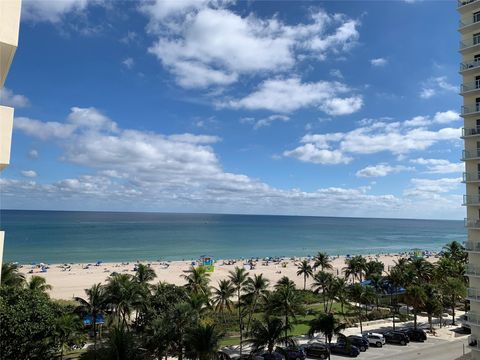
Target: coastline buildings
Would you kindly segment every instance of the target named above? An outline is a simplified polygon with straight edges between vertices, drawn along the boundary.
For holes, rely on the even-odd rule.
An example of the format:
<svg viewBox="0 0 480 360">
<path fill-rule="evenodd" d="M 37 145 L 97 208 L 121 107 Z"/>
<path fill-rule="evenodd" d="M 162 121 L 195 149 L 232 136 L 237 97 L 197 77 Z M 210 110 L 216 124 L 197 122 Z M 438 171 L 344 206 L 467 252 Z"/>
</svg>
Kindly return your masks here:
<svg viewBox="0 0 480 360">
<path fill-rule="evenodd" d="M 18 44 L 21 7 L 21 0 L 2 0 L 0 3 L 0 89 L 3 89 L 5 81 Z M 10 161 L 10 152 L 13 123 L 14 109 L 10 107 L 0 105 L 0 171 L 6 167 Z M 5 235 L 4 231 L 0 231 L 0 266 L 2 263 L 3 257 L 4 239 Z"/>
</svg>

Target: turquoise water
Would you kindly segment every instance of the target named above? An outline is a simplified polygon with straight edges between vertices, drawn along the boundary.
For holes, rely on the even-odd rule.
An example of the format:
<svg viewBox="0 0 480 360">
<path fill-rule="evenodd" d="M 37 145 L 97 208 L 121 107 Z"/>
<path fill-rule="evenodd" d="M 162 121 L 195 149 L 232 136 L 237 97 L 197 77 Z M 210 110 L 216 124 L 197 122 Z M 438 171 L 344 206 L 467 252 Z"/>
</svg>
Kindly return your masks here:
<svg viewBox="0 0 480 360">
<path fill-rule="evenodd" d="M 26 211 L 2 210 L 0 214 L 1 226 L 6 232 L 4 260 L 23 262 L 47 262 L 51 263 L 74 262 L 152 260 L 176 260 L 197 258 L 204 253 L 217 258 L 230 258 L 276 256 L 301 256 L 313 254 L 320 250 L 335 255 L 398 252 L 419 248 L 429 250 L 440 250 L 445 243 L 455 240 L 464 241 L 467 236 L 462 221 L 354 218 L 241 215 L 187 214 L 87 212 Z"/>
</svg>

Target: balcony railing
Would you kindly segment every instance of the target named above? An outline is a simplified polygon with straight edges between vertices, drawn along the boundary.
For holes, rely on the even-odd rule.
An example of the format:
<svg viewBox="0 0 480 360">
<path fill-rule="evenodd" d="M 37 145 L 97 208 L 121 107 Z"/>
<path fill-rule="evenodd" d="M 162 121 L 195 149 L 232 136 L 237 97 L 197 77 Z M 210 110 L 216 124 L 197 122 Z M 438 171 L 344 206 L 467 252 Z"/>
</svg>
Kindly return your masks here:
<svg viewBox="0 0 480 360">
<path fill-rule="evenodd" d="M 480 45 L 480 37 L 478 36 L 476 36 L 469 39 L 467 39 L 460 41 L 460 46 L 459 44 L 460 50 L 461 50 L 475 46 Z"/>
<path fill-rule="evenodd" d="M 473 205 L 480 204 L 480 195 L 476 194 L 478 195 L 464 195 L 463 198 L 463 205 Z"/>
<path fill-rule="evenodd" d="M 480 16 L 477 14 L 475 14 L 475 15 L 466 19 L 462 20 L 459 21 L 459 27 L 460 29 L 468 26 L 478 22 L 480 21 Z"/>
<path fill-rule="evenodd" d="M 468 173 L 464 172 L 463 174 L 463 178 L 462 182 L 469 182 L 480 181 L 480 172 L 476 173 Z"/>
<path fill-rule="evenodd" d="M 464 246 L 467 251 L 476 252 L 480 252 L 480 242 L 465 241 Z"/>
<path fill-rule="evenodd" d="M 472 349 L 476 350 L 480 350 L 480 343 L 478 341 L 477 337 L 474 335 L 470 335 L 468 338 L 468 346 Z"/>
<path fill-rule="evenodd" d="M 473 264 L 468 264 L 465 269 L 465 274 L 471 276 L 480 276 L 480 267 L 477 266 Z M 480 322 L 480 317 L 479 319 L 479 324 Z"/>
<path fill-rule="evenodd" d="M 467 228 L 479 228 L 480 230 L 480 220 L 478 219 L 465 218 L 464 221 L 464 226 Z"/>
<path fill-rule="evenodd" d="M 471 136 L 480 135 L 480 127 L 476 127 L 478 128 L 462 128 L 462 137 Z"/>
<path fill-rule="evenodd" d="M 467 160 L 480 158 L 480 149 L 476 149 L 478 150 L 463 150 L 462 153 L 462 160 Z"/>
<path fill-rule="evenodd" d="M 480 314 L 475 313 L 471 312 L 468 312 L 466 315 L 465 321 L 471 324 L 478 326 L 480 326 Z"/>
<path fill-rule="evenodd" d="M 467 298 L 470 300 L 476 301 L 480 301 L 480 289 L 474 288 L 468 288 L 467 291 Z"/>
<path fill-rule="evenodd" d="M 457 4 L 459 8 L 461 7 L 477 1 L 478 0 L 456 0 L 458 1 Z"/>
<path fill-rule="evenodd" d="M 462 106 L 461 110 L 461 114 L 464 115 L 466 115 L 475 113 L 480 112 L 480 103 L 476 103 L 474 104 Z"/>
<path fill-rule="evenodd" d="M 480 82 L 478 79 L 477 81 L 469 83 L 462 84 L 460 89 L 461 93 L 463 93 L 476 90 L 480 90 Z"/>
<path fill-rule="evenodd" d="M 471 60 L 473 61 L 463 62 L 465 63 L 460 63 L 460 72 L 475 68 L 480 66 L 480 60 Z"/>
</svg>

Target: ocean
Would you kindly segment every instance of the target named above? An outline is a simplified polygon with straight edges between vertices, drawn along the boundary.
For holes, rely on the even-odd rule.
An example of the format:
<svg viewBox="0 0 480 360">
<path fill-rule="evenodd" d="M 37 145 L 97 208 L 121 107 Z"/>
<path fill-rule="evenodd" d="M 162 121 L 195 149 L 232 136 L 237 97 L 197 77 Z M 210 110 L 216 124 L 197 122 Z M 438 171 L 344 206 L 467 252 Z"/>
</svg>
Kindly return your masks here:
<svg viewBox="0 0 480 360">
<path fill-rule="evenodd" d="M 300 256 L 313 255 L 320 250 L 333 255 L 404 252 L 415 248 L 440 251 L 443 245 L 454 240 L 462 242 L 467 239 L 463 221 L 324 217 L 248 215 L 191 214 L 98 212 L 1 210 L 0 215 L 0 227 L 6 231 L 4 253 L 4 261 L 60 263 L 73 262 L 93 262 L 98 260 L 109 262 L 144 260 L 171 260 L 194 259 L 206 254 L 218 259 L 276 256 Z"/>
</svg>

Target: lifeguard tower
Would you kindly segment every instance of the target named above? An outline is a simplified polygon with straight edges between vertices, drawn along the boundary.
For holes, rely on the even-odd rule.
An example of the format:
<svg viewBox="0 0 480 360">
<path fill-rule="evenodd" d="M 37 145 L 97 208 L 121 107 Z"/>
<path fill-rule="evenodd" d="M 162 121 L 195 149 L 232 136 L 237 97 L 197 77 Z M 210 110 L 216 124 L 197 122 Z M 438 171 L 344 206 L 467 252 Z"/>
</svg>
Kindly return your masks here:
<svg viewBox="0 0 480 360">
<path fill-rule="evenodd" d="M 205 268 L 206 272 L 213 272 L 214 270 L 214 261 L 213 257 L 205 255 L 200 256 L 200 260 L 201 266 Z"/>
</svg>

